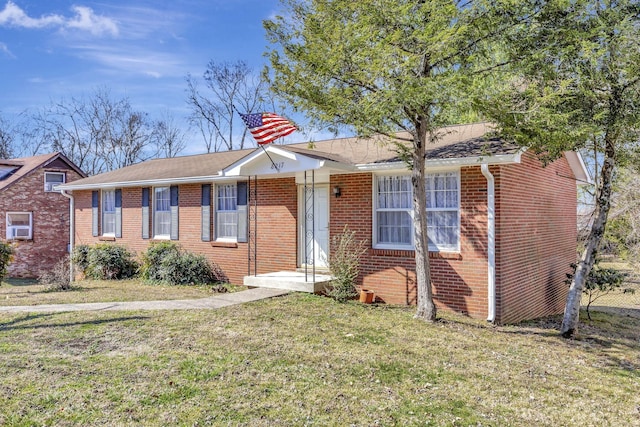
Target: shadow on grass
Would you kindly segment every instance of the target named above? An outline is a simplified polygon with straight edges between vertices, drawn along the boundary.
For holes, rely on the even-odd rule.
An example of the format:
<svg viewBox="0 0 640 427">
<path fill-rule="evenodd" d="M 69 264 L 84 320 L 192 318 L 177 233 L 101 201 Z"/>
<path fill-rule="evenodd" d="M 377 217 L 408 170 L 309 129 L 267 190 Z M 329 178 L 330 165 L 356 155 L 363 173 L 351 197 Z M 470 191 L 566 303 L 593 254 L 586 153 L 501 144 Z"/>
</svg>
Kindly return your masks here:
<svg viewBox="0 0 640 427">
<path fill-rule="evenodd" d="M 588 320 L 586 310 L 581 310 L 577 336 L 571 339 L 562 338 L 559 333 L 562 317 L 556 316 L 523 322 L 509 327 L 498 327 L 499 333 L 550 337 L 556 339 L 559 345 L 577 348 L 600 357 L 604 366 L 637 373 L 640 368 L 640 358 L 620 356 L 621 354 L 629 356 L 640 353 L 640 317 L 631 316 L 619 311 L 609 312 L 591 310 L 592 320 Z"/>
<path fill-rule="evenodd" d="M 0 322 L 0 331 L 23 330 L 65 327 L 87 325 L 96 325 L 134 320 L 145 320 L 150 318 L 147 316 L 124 316 L 105 319 L 99 319 L 73 322 L 55 323 L 23 324 L 24 323 L 36 320 L 46 321 L 48 319 L 52 319 L 55 317 L 64 313 L 40 313 L 38 314 L 29 314 L 18 317 L 6 322 Z"/>
<path fill-rule="evenodd" d="M 29 278 L 6 278 L 1 282 L 13 286 L 30 286 L 39 284 L 37 279 Z"/>
</svg>

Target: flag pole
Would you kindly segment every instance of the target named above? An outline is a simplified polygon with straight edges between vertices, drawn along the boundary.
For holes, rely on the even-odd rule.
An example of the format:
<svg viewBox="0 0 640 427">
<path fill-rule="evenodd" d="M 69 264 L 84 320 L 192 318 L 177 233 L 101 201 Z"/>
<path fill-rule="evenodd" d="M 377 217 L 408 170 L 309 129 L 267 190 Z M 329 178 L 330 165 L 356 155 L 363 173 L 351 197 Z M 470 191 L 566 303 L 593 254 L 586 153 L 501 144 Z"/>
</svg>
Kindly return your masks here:
<svg viewBox="0 0 640 427">
<path fill-rule="evenodd" d="M 266 155 L 267 155 L 276 171 L 279 173 L 280 171 L 279 167 L 278 167 L 264 147 L 264 145 L 260 144 L 259 145 L 263 150 Z"/>
</svg>

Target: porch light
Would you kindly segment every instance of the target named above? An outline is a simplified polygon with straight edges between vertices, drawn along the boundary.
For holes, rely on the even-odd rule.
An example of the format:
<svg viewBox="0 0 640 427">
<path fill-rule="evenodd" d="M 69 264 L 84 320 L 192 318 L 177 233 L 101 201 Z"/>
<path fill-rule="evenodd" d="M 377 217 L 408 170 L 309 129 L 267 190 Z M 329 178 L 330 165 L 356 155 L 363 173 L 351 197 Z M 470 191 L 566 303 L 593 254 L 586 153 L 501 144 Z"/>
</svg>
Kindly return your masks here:
<svg viewBox="0 0 640 427">
<path fill-rule="evenodd" d="M 332 191 L 334 195 L 336 198 L 341 196 L 341 188 L 337 185 L 333 187 Z"/>
</svg>

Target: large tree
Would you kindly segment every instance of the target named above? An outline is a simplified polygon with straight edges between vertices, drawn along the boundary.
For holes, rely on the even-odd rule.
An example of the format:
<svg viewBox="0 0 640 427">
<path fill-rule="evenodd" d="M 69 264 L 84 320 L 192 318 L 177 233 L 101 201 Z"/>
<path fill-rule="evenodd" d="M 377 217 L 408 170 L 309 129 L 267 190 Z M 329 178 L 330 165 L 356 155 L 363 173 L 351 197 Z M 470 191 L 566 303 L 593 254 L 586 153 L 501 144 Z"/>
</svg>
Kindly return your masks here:
<svg viewBox="0 0 640 427">
<path fill-rule="evenodd" d="M 326 123 L 351 126 L 359 135 L 366 136 L 375 133 L 387 135 L 412 172 L 414 241 L 417 290 L 417 318 L 433 321 L 437 316 L 433 301 L 429 267 L 426 208 L 425 173 L 425 156 L 427 145 L 442 136 L 439 129 L 468 107 L 467 96 L 485 86 L 479 83 L 489 70 L 500 65 L 491 49 L 491 41 L 499 35 L 512 30 L 527 17 L 517 10 L 506 9 L 510 2 L 469 1 L 436 0 L 430 1 L 384 0 L 283 0 L 287 15 L 264 22 L 268 37 L 274 46 L 269 53 L 271 65 L 270 76 L 273 89 L 297 109 L 308 115 L 313 124 Z M 397 136 L 399 131 L 406 131 L 411 136 L 404 141 Z"/>
<path fill-rule="evenodd" d="M 561 156 L 564 151 L 595 146 L 602 161 L 596 188 L 594 217 L 583 252 L 580 257 L 569 291 L 561 331 L 563 337 L 572 337 L 577 330 L 581 297 L 585 282 L 594 264 L 605 230 L 611 204 L 614 169 L 637 156 L 640 124 L 640 3 L 636 0 L 587 0 L 565 1 L 543 1 L 542 11 L 526 32 L 518 35 L 507 44 L 507 54 L 515 58 L 510 87 L 491 103 L 491 115 L 500 125 L 504 134 L 512 137 L 515 141 L 538 151 L 544 160 L 550 161 Z"/>
</svg>

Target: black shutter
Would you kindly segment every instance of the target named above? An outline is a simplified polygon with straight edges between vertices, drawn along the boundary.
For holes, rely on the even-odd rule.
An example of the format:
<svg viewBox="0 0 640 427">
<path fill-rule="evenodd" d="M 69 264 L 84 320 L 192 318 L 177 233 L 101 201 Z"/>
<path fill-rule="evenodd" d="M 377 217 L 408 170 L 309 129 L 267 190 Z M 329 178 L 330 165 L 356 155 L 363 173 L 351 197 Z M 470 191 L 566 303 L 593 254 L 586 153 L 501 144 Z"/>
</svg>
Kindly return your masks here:
<svg viewBox="0 0 640 427">
<path fill-rule="evenodd" d="M 115 192 L 115 238 L 121 238 L 122 236 L 122 189 L 116 189 Z"/>
<path fill-rule="evenodd" d="M 150 226 L 149 228 L 150 221 L 149 212 L 150 192 L 150 188 L 142 188 L 142 239 L 149 239 L 150 235 Z"/>
<path fill-rule="evenodd" d="M 178 207 L 179 203 L 178 198 L 178 186 L 170 186 L 170 211 L 171 215 L 170 236 L 170 240 L 178 240 L 179 236 L 179 226 Z"/>
<path fill-rule="evenodd" d="M 95 190 L 97 191 L 92 191 L 92 236 L 99 236 L 99 219 L 100 215 L 99 208 L 99 191 Z"/>
<path fill-rule="evenodd" d="M 247 182 L 238 182 L 237 185 L 237 204 L 236 202 L 238 216 L 237 227 L 237 242 L 248 242 L 248 186 Z"/>
<path fill-rule="evenodd" d="M 211 184 L 202 184 L 201 205 L 201 237 L 202 241 L 211 241 Z"/>
</svg>

